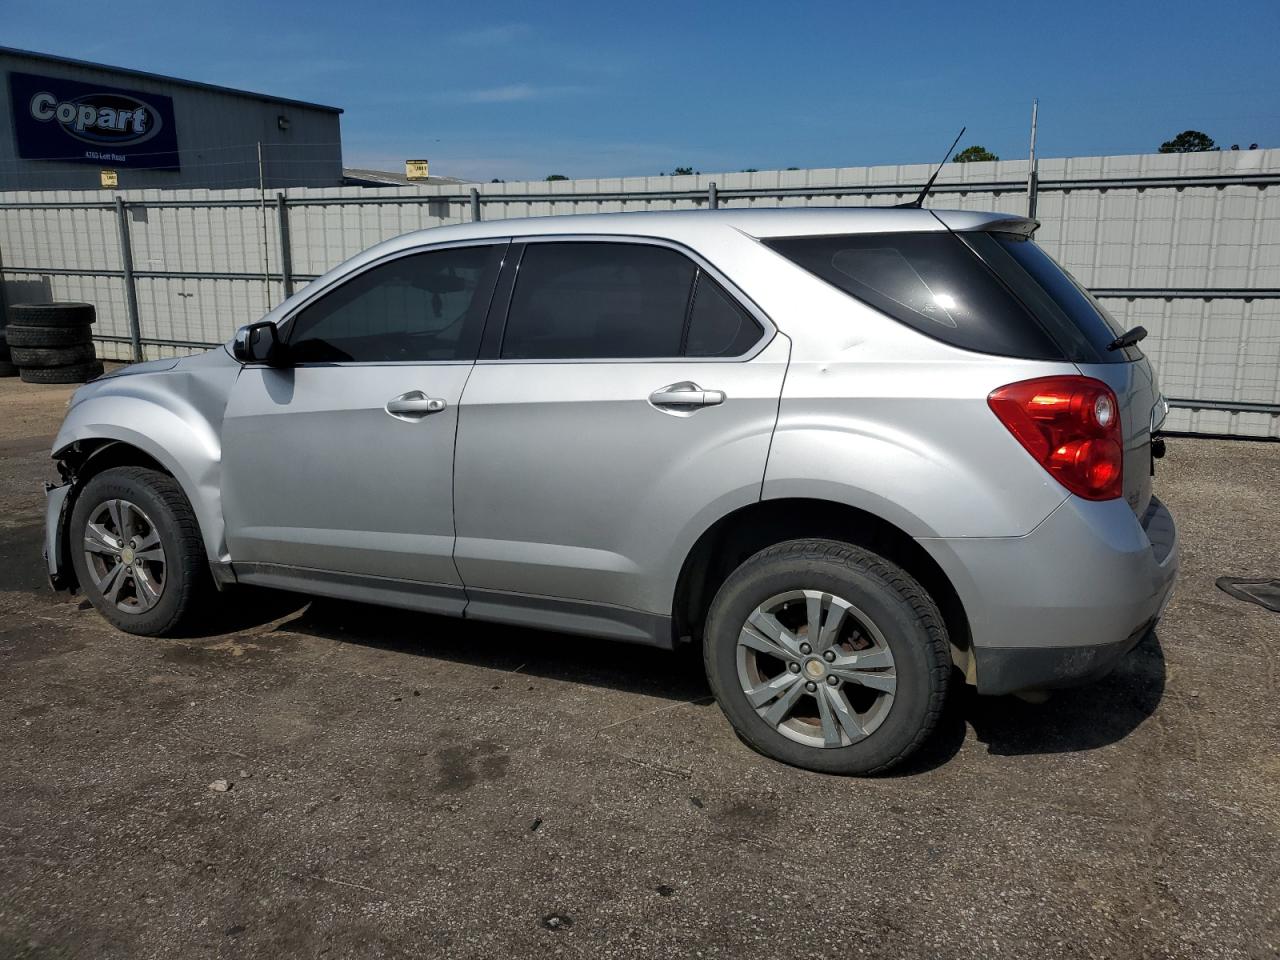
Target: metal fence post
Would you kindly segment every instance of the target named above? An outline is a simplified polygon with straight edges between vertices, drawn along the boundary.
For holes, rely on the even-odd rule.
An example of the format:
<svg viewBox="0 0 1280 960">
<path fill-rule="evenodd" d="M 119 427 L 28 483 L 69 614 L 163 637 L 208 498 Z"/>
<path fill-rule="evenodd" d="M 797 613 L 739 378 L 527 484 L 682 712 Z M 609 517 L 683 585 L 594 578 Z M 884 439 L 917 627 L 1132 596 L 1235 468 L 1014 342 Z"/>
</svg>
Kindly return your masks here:
<svg viewBox="0 0 1280 960">
<path fill-rule="evenodd" d="M 117 195 L 115 201 L 118 223 L 121 261 L 126 294 L 132 354 L 133 362 L 139 362 L 143 360 L 138 302 L 135 281 L 126 201 Z"/>
<path fill-rule="evenodd" d="M 708 187 L 708 208 L 712 210 L 718 209 L 718 194 L 716 182 L 711 182 Z"/>
<path fill-rule="evenodd" d="M 477 188 L 473 187 L 470 190 L 470 196 L 471 218 L 473 222 L 479 222 L 481 219 L 481 214 L 479 193 Z"/>
<path fill-rule="evenodd" d="M 278 243 L 283 294 L 286 299 L 293 294 L 293 277 L 288 212 L 286 197 L 284 192 L 277 192 L 277 206 L 279 239 Z"/>
</svg>

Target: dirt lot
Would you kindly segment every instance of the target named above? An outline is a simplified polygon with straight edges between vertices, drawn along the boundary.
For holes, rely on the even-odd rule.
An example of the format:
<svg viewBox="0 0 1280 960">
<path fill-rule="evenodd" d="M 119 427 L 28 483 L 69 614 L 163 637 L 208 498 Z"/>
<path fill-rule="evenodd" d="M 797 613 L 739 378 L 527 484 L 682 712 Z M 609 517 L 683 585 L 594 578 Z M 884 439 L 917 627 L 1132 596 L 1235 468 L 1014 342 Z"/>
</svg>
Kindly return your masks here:
<svg viewBox="0 0 1280 960">
<path fill-rule="evenodd" d="M 202 635 L 179 641 L 148 641 L 112 631 L 93 611 L 47 589 L 39 555 L 48 447 L 70 390 L 0 380 L 0 958 L 18 957 L 871 956 L 898 957 L 1275 957 L 1280 949 L 1280 616 L 1227 597 L 1212 584 L 1219 574 L 1280 575 L 1280 445 L 1174 438 L 1156 484 L 1182 524 L 1184 575 L 1157 642 L 1145 643 L 1106 681 L 1035 707 L 1013 699 L 954 698 L 937 745 L 898 777 L 859 781 L 807 774 L 763 760 L 741 745 L 711 701 L 694 657 L 283 595 L 236 592 Z"/>
</svg>

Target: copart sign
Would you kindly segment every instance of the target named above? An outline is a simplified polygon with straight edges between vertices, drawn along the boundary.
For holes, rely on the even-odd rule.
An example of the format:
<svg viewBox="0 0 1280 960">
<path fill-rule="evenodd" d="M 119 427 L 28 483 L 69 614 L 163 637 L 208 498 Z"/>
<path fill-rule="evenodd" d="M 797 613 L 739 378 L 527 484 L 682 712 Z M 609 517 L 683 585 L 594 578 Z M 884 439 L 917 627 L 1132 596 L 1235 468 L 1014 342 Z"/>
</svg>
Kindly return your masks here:
<svg viewBox="0 0 1280 960">
<path fill-rule="evenodd" d="M 107 86 L 14 72 L 10 74 L 10 93 L 19 158 L 53 160 L 143 168 L 179 170 L 179 157 L 172 99 L 166 96 L 125 90 Z"/>
</svg>

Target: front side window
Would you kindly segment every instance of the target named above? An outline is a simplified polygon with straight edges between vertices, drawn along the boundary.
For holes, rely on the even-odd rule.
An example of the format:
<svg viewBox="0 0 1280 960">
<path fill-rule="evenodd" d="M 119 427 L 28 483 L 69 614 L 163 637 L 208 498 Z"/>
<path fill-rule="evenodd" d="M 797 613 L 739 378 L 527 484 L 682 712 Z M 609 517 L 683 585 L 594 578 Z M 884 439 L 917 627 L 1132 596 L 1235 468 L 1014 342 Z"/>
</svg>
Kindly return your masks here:
<svg viewBox="0 0 1280 960">
<path fill-rule="evenodd" d="M 298 363 L 389 362 L 474 360 L 491 291 L 500 264 L 503 247 L 485 245 L 436 250 L 403 256 L 366 270 L 300 311 L 294 319 L 288 336 L 290 360 Z"/>
</svg>

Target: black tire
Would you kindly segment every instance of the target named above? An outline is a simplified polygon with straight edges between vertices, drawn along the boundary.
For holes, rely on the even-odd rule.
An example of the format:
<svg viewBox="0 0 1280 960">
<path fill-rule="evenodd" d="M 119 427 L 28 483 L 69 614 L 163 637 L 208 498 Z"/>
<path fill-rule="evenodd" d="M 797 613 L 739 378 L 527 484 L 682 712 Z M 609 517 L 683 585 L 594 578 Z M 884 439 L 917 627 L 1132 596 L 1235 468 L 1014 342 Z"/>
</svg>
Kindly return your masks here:
<svg viewBox="0 0 1280 960">
<path fill-rule="evenodd" d="M 91 328 L 86 324 L 71 326 L 48 327 L 15 325 L 6 328 L 8 347 L 62 347 L 91 343 Z"/>
<path fill-rule="evenodd" d="M 19 375 L 19 369 L 16 365 L 4 360 L 0 360 L 0 378 L 14 377 Z"/>
<path fill-rule="evenodd" d="M 102 375 L 104 371 L 103 363 L 97 359 L 91 362 L 69 366 L 38 368 L 22 368 L 19 373 L 23 382 L 35 384 L 68 384 L 83 383 Z"/>
<path fill-rule="evenodd" d="M 787 764 L 818 772 L 861 775 L 883 773 L 906 759 L 928 739 L 936 727 L 946 699 L 951 663 L 947 632 L 937 605 L 918 582 L 897 565 L 863 548 L 836 541 L 814 539 L 790 541 L 767 548 L 747 560 L 726 579 L 712 603 L 704 632 L 704 660 L 709 682 L 719 704 L 741 739 L 760 753 Z M 828 592 L 856 606 L 878 629 L 893 658 L 896 688 L 887 712 L 867 737 L 841 746 L 806 745 L 784 735 L 762 717 L 748 699 L 738 672 L 738 638 L 749 616 L 770 598 L 803 589 Z M 871 691 L 849 687 L 859 695 L 881 696 Z"/>
<path fill-rule="evenodd" d="M 95 322 L 96 312 L 93 304 L 73 302 L 43 304 L 16 304 L 9 307 L 9 326 L 63 327 L 88 325 Z"/>
<path fill-rule="evenodd" d="M 77 497 L 72 512 L 68 535 L 71 545 L 71 558 L 80 587 L 95 608 L 113 625 L 128 633 L 144 636 L 164 636 L 172 633 L 197 612 L 211 585 L 203 544 L 195 515 L 185 494 L 173 478 L 158 471 L 140 467 L 127 466 L 109 469 L 91 479 Z M 84 549 L 74 546 L 83 543 L 88 522 L 104 503 L 111 500 L 125 500 L 139 507 L 153 524 L 165 556 L 163 585 L 155 605 L 143 612 L 125 612 L 105 596 L 90 571 Z"/>
<path fill-rule="evenodd" d="M 94 346 L 90 343 L 61 347 L 14 347 L 12 351 L 12 362 L 23 368 L 40 368 L 63 367 L 86 364 L 96 359 Z"/>
</svg>

